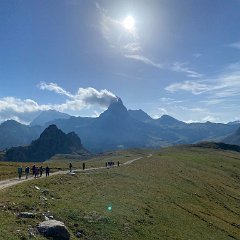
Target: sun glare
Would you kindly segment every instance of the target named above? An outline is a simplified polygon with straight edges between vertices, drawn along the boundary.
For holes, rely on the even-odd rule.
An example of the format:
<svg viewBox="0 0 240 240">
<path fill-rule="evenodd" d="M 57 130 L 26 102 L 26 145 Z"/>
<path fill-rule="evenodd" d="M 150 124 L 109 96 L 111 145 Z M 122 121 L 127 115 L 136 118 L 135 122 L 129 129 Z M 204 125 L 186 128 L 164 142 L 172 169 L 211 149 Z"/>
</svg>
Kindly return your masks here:
<svg viewBox="0 0 240 240">
<path fill-rule="evenodd" d="M 132 16 L 128 16 L 123 20 L 122 24 L 125 29 L 129 31 L 133 31 L 135 26 L 135 20 Z"/>
</svg>

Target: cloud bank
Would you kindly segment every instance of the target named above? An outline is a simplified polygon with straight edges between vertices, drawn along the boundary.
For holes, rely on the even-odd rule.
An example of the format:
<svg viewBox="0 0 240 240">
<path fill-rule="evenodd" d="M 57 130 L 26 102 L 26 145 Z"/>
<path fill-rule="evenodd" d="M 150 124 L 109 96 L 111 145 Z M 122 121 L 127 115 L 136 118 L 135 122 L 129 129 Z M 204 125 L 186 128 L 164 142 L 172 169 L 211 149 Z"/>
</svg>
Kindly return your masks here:
<svg viewBox="0 0 240 240">
<path fill-rule="evenodd" d="M 72 111 L 79 112 L 80 110 L 87 109 L 91 107 L 95 107 L 106 108 L 113 102 L 117 100 L 117 96 L 111 92 L 105 89 L 99 90 L 99 91 L 94 88 L 90 87 L 86 88 L 79 88 L 75 95 L 67 91 L 55 83 L 51 83 L 41 82 L 38 86 L 39 89 L 45 91 L 50 91 L 59 95 L 65 96 L 66 98 L 65 102 L 58 104 L 40 104 L 33 100 L 29 99 L 23 99 L 12 97 L 5 97 L 0 100 L 0 122 L 7 121 L 5 120 L 13 119 L 23 123 L 27 124 L 41 112 L 41 111 L 50 110 L 50 109 L 59 111 L 64 112 Z"/>
</svg>

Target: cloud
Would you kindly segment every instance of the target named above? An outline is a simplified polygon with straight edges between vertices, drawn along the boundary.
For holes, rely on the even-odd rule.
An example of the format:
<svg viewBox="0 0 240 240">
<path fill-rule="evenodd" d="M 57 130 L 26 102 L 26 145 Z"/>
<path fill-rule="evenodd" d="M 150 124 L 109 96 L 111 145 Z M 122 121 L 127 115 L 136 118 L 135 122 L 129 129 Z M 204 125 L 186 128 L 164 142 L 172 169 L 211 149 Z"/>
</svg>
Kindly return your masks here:
<svg viewBox="0 0 240 240">
<path fill-rule="evenodd" d="M 235 42 L 230 44 L 229 46 L 240 50 L 240 40 L 239 42 Z"/>
<path fill-rule="evenodd" d="M 42 82 L 37 86 L 42 90 L 47 90 L 52 91 L 58 94 L 63 95 L 70 97 L 72 97 L 74 96 L 62 88 L 60 87 L 55 83 L 50 83 L 48 84 L 44 82 Z"/>
<path fill-rule="evenodd" d="M 184 91 L 189 92 L 195 95 L 206 94 L 209 99 L 215 99 L 231 98 L 239 96 L 240 92 L 240 65 L 238 61 L 237 63 L 231 64 L 225 67 L 224 71 L 217 76 L 211 78 L 201 79 L 201 81 L 187 81 L 179 82 L 171 84 L 164 89 L 172 93 L 179 91 Z M 214 103 L 214 100 L 211 102 Z"/>
<path fill-rule="evenodd" d="M 153 61 L 146 57 L 139 55 L 125 55 L 126 58 L 133 59 L 144 63 L 160 69 L 164 68 L 163 67 L 162 64 L 157 63 Z"/>
<path fill-rule="evenodd" d="M 182 63 L 176 62 L 170 67 L 171 69 L 172 70 L 176 72 L 179 72 L 186 73 L 187 76 L 193 78 L 199 78 L 203 77 L 203 75 L 187 67 L 188 63 Z"/>
<path fill-rule="evenodd" d="M 39 105 L 34 101 L 30 99 L 27 99 L 23 100 L 18 98 L 12 97 L 5 97 L 1 99 L 0 100 L 0 122 L 7 121 L 5 120 L 13 119 L 19 122 L 27 124 L 43 110 L 49 110 L 51 106 L 45 105 Z"/>
<path fill-rule="evenodd" d="M 63 112 L 73 111 L 78 112 L 83 109 L 88 109 L 95 106 L 99 107 L 102 109 L 106 109 L 112 102 L 117 100 L 117 97 L 111 92 L 105 89 L 99 90 L 99 91 L 91 87 L 85 88 L 79 88 L 76 94 L 73 94 L 67 91 L 55 83 L 48 83 L 42 82 L 38 85 L 39 89 L 53 92 L 59 95 L 65 96 L 66 98 L 65 102 L 58 104 L 39 104 L 35 101 L 30 99 L 21 99 L 13 97 L 5 97 L 0 100 L 0 123 L 9 119 L 14 119 L 22 123 L 29 123 L 34 118 L 42 111 L 49 110 L 51 109 Z"/>
<path fill-rule="evenodd" d="M 175 83 L 174 83 L 166 87 L 165 90 L 166 90 L 172 93 L 179 91 L 186 91 L 190 92 L 195 95 L 198 95 L 203 93 L 209 90 L 207 85 L 199 82 L 189 81 L 183 81 L 185 82 Z"/>
<path fill-rule="evenodd" d="M 70 99 L 67 99 L 65 103 L 57 105 L 55 105 L 51 106 L 55 109 L 63 111 L 68 109 L 75 110 L 80 110 L 84 108 L 88 108 L 93 105 L 97 105 L 101 107 L 108 107 L 112 102 L 117 100 L 117 96 L 115 95 L 111 92 L 105 89 L 103 89 L 99 91 L 91 87 L 85 88 L 79 88 L 76 94 L 74 94 L 70 93 L 59 86 L 55 83 L 49 83 L 42 82 L 39 86 L 40 90 L 45 90 L 52 91 L 60 95 L 64 95 Z"/>
</svg>

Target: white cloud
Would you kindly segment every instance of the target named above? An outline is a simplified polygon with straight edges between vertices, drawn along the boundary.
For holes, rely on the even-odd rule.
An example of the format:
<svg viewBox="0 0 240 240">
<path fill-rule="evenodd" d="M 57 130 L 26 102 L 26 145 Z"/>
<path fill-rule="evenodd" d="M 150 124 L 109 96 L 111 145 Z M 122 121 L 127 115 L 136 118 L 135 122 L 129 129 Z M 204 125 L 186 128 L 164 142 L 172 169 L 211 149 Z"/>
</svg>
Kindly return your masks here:
<svg viewBox="0 0 240 240">
<path fill-rule="evenodd" d="M 175 83 L 174 83 L 166 87 L 165 90 L 166 90 L 173 93 L 179 91 L 186 91 L 190 92 L 195 95 L 198 95 L 203 93 L 209 90 L 207 85 L 202 83 L 191 81 L 183 81 L 185 82 Z"/>
<path fill-rule="evenodd" d="M 91 87 L 85 88 L 79 88 L 76 94 L 71 94 L 55 83 L 48 83 L 42 82 L 39 86 L 40 89 L 43 90 L 53 91 L 58 94 L 67 96 L 70 99 L 67 99 L 65 103 L 58 105 L 51 106 L 55 109 L 62 110 L 72 109 L 70 110 L 80 110 L 84 108 L 87 108 L 93 105 L 99 105 L 97 106 L 107 107 L 114 101 L 116 101 L 117 97 L 111 92 L 105 89 L 103 89 L 99 91 Z"/>
<path fill-rule="evenodd" d="M 41 90 L 45 90 L 54 92 L 67 98 L 64 103 L 56 104 L 39 104 L 35 101 L 30 99 L 21 99 L 13 97 L 5 97 L 0 100 L 0 122 L 10 119 L 14 119 L 20 122 L 24 123 L 28 123 L 40 113 L 40 111 L 48 110 L 52 109 L 63 112 L 73 111 L 77 112 L 81 110 L 96 106 L 102 109 L 106 109 L 113 101 L 116 101 L 117 97 L 111 92 L 105 89 L 99 91 L 91 87 L 87 88 L 79 88 L 76 94 L 70 93 L 55 83 L 49 83 L 41 82 L 38 86 Z"/>
<path fill-rule="evenodd" d="M 188 63 L 182 63 L 176 62 L 171 66 L 171 70 L 175 71 L 176 72 L 180 72 L 185 73 L 188 77 L 195 78 L 199 78 L 203 77 L 203 75 L 187 67 Z"/>
<path fill-rule="evenodd" d="M 183 91 L 190 92 L 195 95 L 203 94 L 207 94 L 208 98 L 210 99 L 227 98 L 231 97 L 239 96 L 240 92 L 240 66 L 239 61 L 238 63 L 232 64 L 226 67 L 224 71 L 222 73 L 215 77 L 207 79 L 203 79 L 200 81 L 189 81 L 179 82 L 171 84 L 164 89 L 166 90 L 173 93 L 179 91 Z M 214 103 L 214 101 L 211 102 Z"/>
<path fill-rule="evenodd" d="M 52 91 L 58 94 L 63 95 L 70 97 L 72 97 L 74 96 L 62 88 L 60 87 L 55 83 L 50 83 L 48 84 L 44 82 L 42 82 L 37 86 L 42 90 L 47 90 Z"/>
<path fill-rule="evenodd" d="M 126 53 L 125 57 L 128 58 L 143 62 L 144 63 L 149 65 L 153 65 L 152 66 L 157 68 L 162 69 L 163 65 L 162 67 L 162 64 L 157 63 L 153 61 L 146 57 L 139 55 L 127 55 Z"/>
</svg>

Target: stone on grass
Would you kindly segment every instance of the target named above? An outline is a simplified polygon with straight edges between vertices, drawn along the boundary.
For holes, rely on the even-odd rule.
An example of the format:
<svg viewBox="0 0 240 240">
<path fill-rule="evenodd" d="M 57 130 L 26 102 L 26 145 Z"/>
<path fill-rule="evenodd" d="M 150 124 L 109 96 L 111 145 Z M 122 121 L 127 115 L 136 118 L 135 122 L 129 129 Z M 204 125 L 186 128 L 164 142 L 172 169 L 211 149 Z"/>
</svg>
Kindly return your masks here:
<svg viewBox="0 0 240 240">
<path fill-rule="evenodd" d="M 47 221 L 41 222 L 37 227 L 38 230 L 40 234 L 47 238 L 49 238 L 55 240 L 68 240 L 70 239 L 70 235 L 64 223 L 56 220 L 49 220 Z"/>
</svg>

